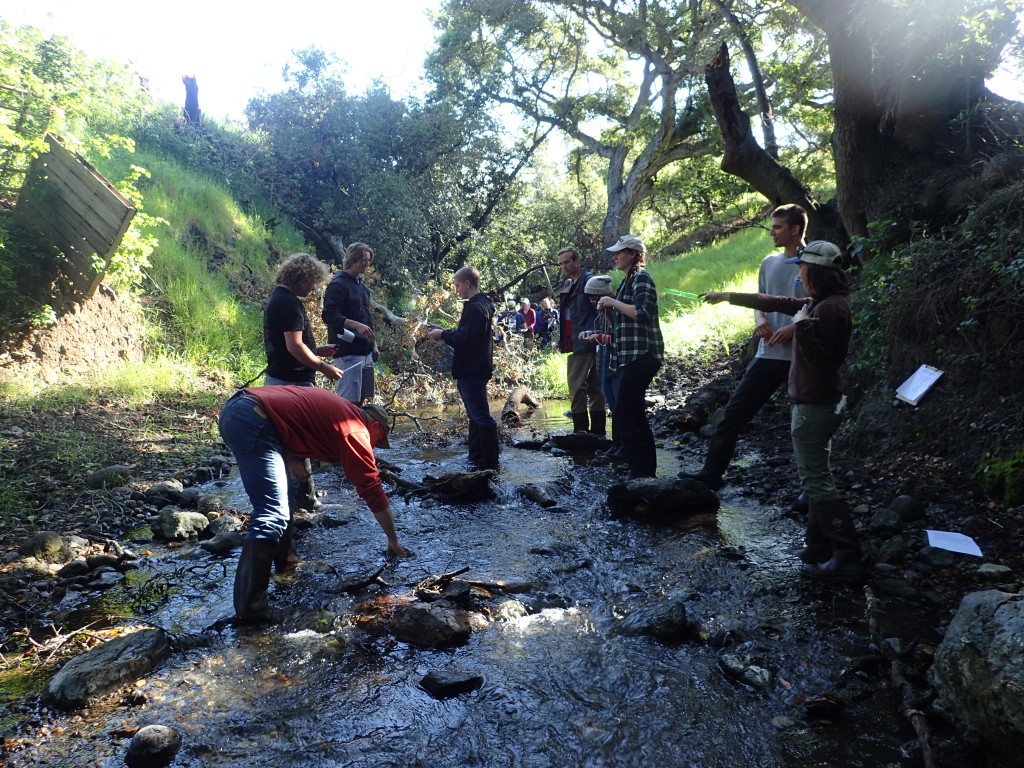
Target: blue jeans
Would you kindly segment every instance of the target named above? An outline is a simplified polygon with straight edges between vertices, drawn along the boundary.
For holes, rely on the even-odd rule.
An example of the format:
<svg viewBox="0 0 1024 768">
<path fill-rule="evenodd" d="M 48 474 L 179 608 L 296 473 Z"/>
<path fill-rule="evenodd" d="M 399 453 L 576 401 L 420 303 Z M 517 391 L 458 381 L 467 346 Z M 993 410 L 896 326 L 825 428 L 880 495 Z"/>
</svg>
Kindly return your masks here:
<svg viewBox="0 0 1024 768">
<path fill-rule="evenodd" d="M 375 396 L 375 372 L 372 354 L 364 355 L 344 356 L 334 358 L 333 365 L 343 371 L 344 375 L 337 383 L 336 390 L 338 395 L 358 405 Z"/>
<path fill-rule="evenodd" d="M 250 395 L 235 393 L 222 408 L 219 420 L 220 433 L 236 459 L 243 485 L 253 509 L 246 538 L 270 540 L 276 543 L 287 528 L 289 517 L 288 492 L 288 477 L 282 446 L 272 421 L 258 412 L 259 402 Z"/>
<path fill-rule="evenodd" d="M 793 404 L 791 416 L 791 430 L 794 454 L 802 490 L 814 502 L 842 499 L 837 489 L 830 469 L 831 440 L 843 417 L 835 413 L 835 405 Z"/>
<path fill-rule="evenodd" d="M 471 423 L 478 425 L 497 425 L 491 414 L 487 392 L 487 383 L 489 378 L 460 378 L 456 380 L 457 388 L 464 405 L 467 415 Z"/>
</svg>

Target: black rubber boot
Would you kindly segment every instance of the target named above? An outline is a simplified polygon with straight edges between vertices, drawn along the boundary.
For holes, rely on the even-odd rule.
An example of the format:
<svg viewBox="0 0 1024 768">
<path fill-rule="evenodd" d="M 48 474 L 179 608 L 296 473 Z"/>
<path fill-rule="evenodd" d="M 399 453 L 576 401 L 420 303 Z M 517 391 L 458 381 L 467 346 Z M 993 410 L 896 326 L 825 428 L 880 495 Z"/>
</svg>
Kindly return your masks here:
<svg viewBox="0 0 1024 768">
<path fill-rule="evenodd" d="M 815 565 L 823 563 L 831 559 L 833 553 L 829 540 L 823 535 L 818 518 L 818 506 L 808 500 L 807 521 L 805 535 L 806 546 L 795 553 L 802 562 Z"/>
<path fill-rule="evenodd" d="M 589 431 L 597 436 L 602 437 L 606 437 L 606 413 L 603 409 L 599 411 L 593 410 L 589 412 L 590 424 Z"/>
<path fill-rule="evenodd" d="M 240 624 L 254 624 L 271 623 L 279 620 L 276 614 L 269 606 L 267 594 L 271 573 L 271 568 L 277 548 L 277 543 L 266 539 L 247 539 L 243 541 L 242 550 L 236 570 L 233 599 L 235 611 L 235 623 Z"/>
<path fill-rule="evenodd" d="M 794 501 L 792 507 L 793 511 L 803 514 L 809 514 L 810 500 L 806 492 L 801 492 L 798 497 Z"/>
<path fill-rule="evenodd" d="M 628 464 L 630 473 L 630 479 L 652 478 L 656 476 L 656 449 L 653 442 L 653 436 L 643 430 L 636 430 L 621 434 L 622 452 Z"/>
<path fill-rule="evenodd" d="M 586 433 L 589 429 L 589 418 L 587 412 L 579 413 L 572 412 L 571 416 L 573 423 L 573 429 L 574 433 Z"/>
<path fill-rule="evenodd" d="M 279 574 L 293 571 L 301 562 L 296 550 L 294 539 L 295 526 L 290 514 L 289 523 L 277 545 L 273 562 L 275 570 Z"/>
<path fill-rule="evenodd" d="M 480 431 L 478 425 L 470 420 L 468 434 L 468 455 L 471 464 L 475 466 L 481 466 L 483 461 L 482 457 Z"/>
<path fill-rule="evenodd" d="M 304 479 L 291 481 L 290 480 L 288 494 L 290 507 L 311 512 L 318 510 L 322 507 L 322 503 L 317 499 L 314 482 L 311 475 L 307 475 Z M 307 472 L 311 469 L 307 465 Z"/>
<path fill-rule="evenodd" d="M 734 454 L 736 442 L 735 438 L 716 434 L 711 439 L 702 469 L 696 473 L 680 473 L 679 477 L 684 477 L 699 480 L 712 490 L 716 491 L 720 489 L 723 483 L 722 478 Z"/>
<path fill-rule="evenodd" d="M 499 455 L 500 451 L 497 424 L 487 424 L 478 426 L 480 453 L 480 460 L 478 464 L 483 469 L 499 469 Z"/>
<path fill-rule="evenodd" d="M 802 574 L 815 579 L 839 581 L 859 581 L 865 577 L 866 572 L 861 560 L 862 554 L 858 535 L 852 521 L 848 505 L 844 500 L 831 500 L 823 502 L 812 501 L 811 505 L 820 533 L 832 549 L 831 559 L 821 563 L 804 563 L 801 568 Z"/>
</svg>

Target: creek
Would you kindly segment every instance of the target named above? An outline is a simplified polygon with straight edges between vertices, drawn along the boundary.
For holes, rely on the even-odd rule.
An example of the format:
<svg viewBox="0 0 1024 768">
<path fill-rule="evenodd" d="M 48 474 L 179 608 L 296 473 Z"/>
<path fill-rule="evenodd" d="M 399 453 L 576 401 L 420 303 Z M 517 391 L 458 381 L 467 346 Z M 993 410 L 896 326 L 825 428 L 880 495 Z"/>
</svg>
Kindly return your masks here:
<svg viewBox="0 0 1024 768">
<path fill-rule="evenodd" d="M 880 681 L 851 670 L 851 659 L 866 653 L 863 595 L 844 587 L 827 587 L 801 580 L 791 548 L 801 541 L 801 529 L 785 510 L 759 505 L 727 488 L 720 513 L 666 528 L 610 515 L 602 503 L 607 489 L 624 471 L 588 456 L 504 447 L 492 502 L 458 506 L 391 495 L 400 538 L 412 556 L 389 563 L 382 576 L 388 585 L 349 595 L 336 590 L 340 580 L 371 573 L 384 563 L 384 537 L 364 504 L 334 468 L 316 475 L 331 523 L 300 532 L 297 545 L 304 562 L 293 576 L 275 580 L 270 597 L 288 618 L 278 627 L 217 632 L 211 645 L 176 655 L 135 687 L 146 703 L 99 706 L 68 716 L 48 737 L 16 756 L 17 766 L 122 767 L 131 729 L 150 724 L 172 725 L 184 738 L 175 766 L 285 767 L 390 766 L 549 768 L 564 766 L 668 766 L 773 768 L 784 766 L 899 766 L 899 745 L 912 737 Z M 382 612 L 426 577 L 467 568 L 461 579 L 531 583 L 530 592 L 504 598 L 515 606 L 454 650 L 423 650 L 366 628 L 366 617 Z M 198 633 L 231 613 L 231 588 L 237 551 L 221 561 L 189 546 L 153 552 L 146 574 L 181 573 L 183 561 L 191 565 L 189 580 L 142 619 L 179 634 Z M 615 631 L 623 616 L 654 597 L 684 593 L 688 615 L 702 625 L 704 640 L 670 645 L 645 636 L 625 636 Z M 381 457 L 400 467 L 406 479 L 469 469 L 460 440 L 446 447 L 418 448 L 411 433 L 398 433 Z M 432 670 L 483 676 L 481 688 L 439 701 L 418 684 Z M 772 674 L 770 683 L 758 688 L 733 679 L 722 667 L 723 654 L 739 654 Z M 564 403 L 556 402 L 536 414 L 522 431 L 565 432 Z M 515 492 L 528 482 L 559 490 L 558 506 L 545 509 Z M 228 507 L 248 508 L 235 476 L 217 486 Z M 681 468 L 676 451 L 659 449 L 659 476 L 672 477 Z M 815 704 L 837 700 L 846 705 L 829 715 L 811 714 Z"/>
</svg>

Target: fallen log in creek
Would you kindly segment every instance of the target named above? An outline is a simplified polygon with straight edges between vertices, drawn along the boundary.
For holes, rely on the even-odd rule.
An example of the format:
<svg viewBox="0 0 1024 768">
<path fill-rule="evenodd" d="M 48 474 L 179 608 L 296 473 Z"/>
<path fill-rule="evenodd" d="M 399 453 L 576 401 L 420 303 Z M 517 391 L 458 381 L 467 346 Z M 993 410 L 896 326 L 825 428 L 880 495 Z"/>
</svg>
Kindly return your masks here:
<svg viewBox="0 0 1024 768">
<path fill-rule="evenodd" d="M 447 473 L 439 477 L 425 476 L 419 484 L 401 478 L 397 472 L 384 466 L 379 466 L 378 470 L 383 480 L 397 486 L 405 499 L 415 496 L 434 498 L 444 503 L 463 504 L 489 500 L 494 498 L 494 493 L 490 486 L 490 480 L 498 473 L 491 469 L 465 473 Z"/>
<path fill-rule="evenodd" d="M 911 655 L 916 643 L 911 643 L 908 648 L 901 648 L 898 638 L 883 638 L 880 623 L 881 606 L 871 586 L 865 587 L 865 610 L 871 638 L 890 668 L 890 681 L 893 691 L 899 694 L 900 700 L 899 710 L 913 728 L 919 744 L 921 765 L 925 768 L 936 768 L 935 756 L 931 744 L 931 732 L 925 711 L 928 701 L 935 693 L 931 690 L 924 690 L 915 686 L 910 680 L 912 669 L 907 660 Z"/>
</svg>

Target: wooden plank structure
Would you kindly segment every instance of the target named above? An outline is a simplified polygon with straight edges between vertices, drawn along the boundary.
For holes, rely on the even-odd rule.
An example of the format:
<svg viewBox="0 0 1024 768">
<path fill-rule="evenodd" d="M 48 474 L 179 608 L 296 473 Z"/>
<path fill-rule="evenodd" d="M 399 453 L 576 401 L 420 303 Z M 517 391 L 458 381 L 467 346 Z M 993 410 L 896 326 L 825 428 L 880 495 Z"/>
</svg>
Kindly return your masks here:
<svg viewBox="0 0 1024 768">
<path fill-rule="evenodd" d="M 58 136 L 48 133 L 44 137 L 50 151 L 35 158 L 30 165 L 14 212 L 23 225 L 38 233 L 44 243 L 57 251 L 58 280 L 60 292 L 70 297 L 89 298 L 95 293 L 137 209 L 82 157 L 64 147 Z"/>
</svg>

